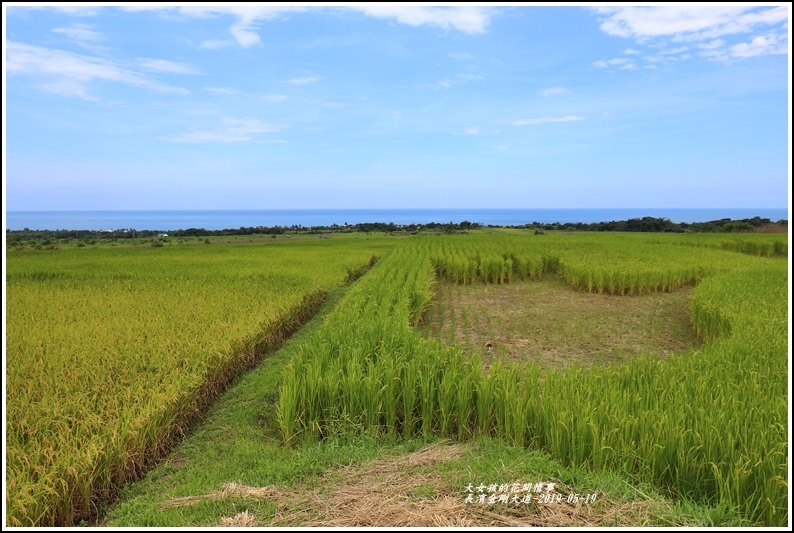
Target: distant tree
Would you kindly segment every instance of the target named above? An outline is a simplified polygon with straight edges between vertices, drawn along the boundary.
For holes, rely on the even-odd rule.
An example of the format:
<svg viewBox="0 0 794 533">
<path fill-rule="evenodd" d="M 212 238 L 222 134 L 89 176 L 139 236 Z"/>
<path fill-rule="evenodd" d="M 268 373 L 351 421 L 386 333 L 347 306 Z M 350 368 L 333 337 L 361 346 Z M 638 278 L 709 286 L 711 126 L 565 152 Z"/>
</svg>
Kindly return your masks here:
<svg viewBox="0 0 794 533">
<path fill-rule="evenodd" d="M 750 223 L 742 221 L 728 223 L 722 226 L 722 231 L 732 233 L 739 233 L 752 232 L 755 230 L 755 226 Z"/>
</svg>

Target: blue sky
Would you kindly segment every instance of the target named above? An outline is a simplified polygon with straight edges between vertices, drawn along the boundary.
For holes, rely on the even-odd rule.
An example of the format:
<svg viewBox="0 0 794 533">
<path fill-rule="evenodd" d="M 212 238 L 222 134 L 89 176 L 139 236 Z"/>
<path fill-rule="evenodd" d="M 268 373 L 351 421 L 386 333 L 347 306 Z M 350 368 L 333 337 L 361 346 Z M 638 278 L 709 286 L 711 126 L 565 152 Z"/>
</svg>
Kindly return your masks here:
<svg viewBox="0 0 794 533">
<path fill-rule="evenodd" d="M 784 207 L 790 204 L 789 6 L 564 7 L 381 5 L 346 7 L 239 5 L 216 7 L 97 7 L 53 8 L 4 5 L 4 196 L 7 210 L 379 208 Z"/>
</svg>

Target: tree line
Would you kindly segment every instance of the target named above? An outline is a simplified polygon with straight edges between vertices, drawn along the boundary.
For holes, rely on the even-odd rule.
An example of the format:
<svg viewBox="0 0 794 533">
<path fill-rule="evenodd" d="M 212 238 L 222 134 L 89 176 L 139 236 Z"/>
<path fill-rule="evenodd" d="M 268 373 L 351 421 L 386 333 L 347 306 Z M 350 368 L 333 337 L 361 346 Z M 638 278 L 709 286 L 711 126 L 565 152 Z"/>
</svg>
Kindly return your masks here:
<svg viewBox="0 0 794 533">
<path fill-rule="evenodd" d="M 787 220 L 780 220 L 774 223 L 768 218 L 757 217 L 735 220 L 725 218 L 706 222 L 684 223 L 686 222 L 677 223 L 665 218 L 645 217 L 619 221 L 588 223 L 541 223 L 535 222 L 518 227 L 529 229 L 555 230 L 596 231 L 632 232 L 673 232 L 677 233 L 692 232 L 754 232 L 759 228 L 773 224 L 787 227 Z"/>
<path fill-rule="evenodd" d="M 147 239 L 167 237 L 210 237 L 297 234 L 317 234 L 347 232 L 361 232 L 408 233 L 431 232 L 452 233 L 470 231 L 484 226 L 475 222 L 464 221 L 459 223 L 450 222 L 446 223 L 401 224 L 377 222 L 309 227 L 300 225 L 268 227 L 264 226 L 232 228 L 219 230 L 209 230 L 202 228 L 192 228 L 176 230 L 138 230 L 130 228 L 97 231 L 91 230 L 6 230 L 6 241 L 9 246 L 31 240 L 43 241 L 44 245 L 60 240 L 95 241 L 125 239 Z M 707 222 L 677 223 L 665 218 L 645 217 L 619 221 L 588 223 L 541 223 L 537 222 L 510 227 L 539 230 L 641 232 L 754 232 L 760 228 L 774 224 L 787 227 L 787 220 L 781 220 L 773 223 L 770 219 L 757 217 L 737 220 L 726 218 Z M 487 227 L 502 227 L 491 225 Z"/>
</svg>

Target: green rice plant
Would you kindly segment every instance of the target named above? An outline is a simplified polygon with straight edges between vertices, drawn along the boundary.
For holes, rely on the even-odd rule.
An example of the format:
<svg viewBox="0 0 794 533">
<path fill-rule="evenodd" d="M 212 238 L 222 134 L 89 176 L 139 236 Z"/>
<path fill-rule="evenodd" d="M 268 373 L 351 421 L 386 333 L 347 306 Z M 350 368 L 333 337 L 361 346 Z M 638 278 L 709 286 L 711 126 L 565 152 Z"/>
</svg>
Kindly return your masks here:
<svg viewBox="0 0 794 533">
<path fill-rule="evenodd" d="M 383 402 L 382 398 L 382 394 L 385 388 L 382 381 L 379 370 L 374 361 L 370 359 L 367 362 L 367 371 L 362 383 L 365 401 L 364 414 L 364 427 L 373 430 L 377 435 L 380 425 L 380 420 Z"/>
<path fill-rule="evenodd" d="M 456 415 L 456 411 L 458 404 L 458 389 L 461 385 L 463 368 L 459 358 L 454 358 L 442 366 L 442 373 L 441 378 L 438 384 L 438 398 L 440 427 L 439 431 L 441 436 L 448 437 L 453 436 L 456 432 L 455 424 L 459 421 Z"/>
<path fill-rule="evenodd" d="M 501 283 L 511 283 L 513 276 L 514 265 L 512 257 L 509 255 L 505 255 L 504 260 L 501 271 Z"/>
<path fill-rule="evenodd" d="M 519 379 L 519 370 L 514 364 L 505 367 L 501 377 L 501 387 L 498 393 L 497 406 L 497 434 L 503 439 L 516 446 L 524 446 L 527 416 L 527 405 L 523 396 Z"/>
<path fill-rule="evenodd" d="M 430 354 L 424 354 L 421 366 L 419 372 L 419 401 L 421 416 L 421 431 L 424 436 L 428 436 L 433 433 L 435 426 L 436 411 L 438 404 L 438 384 L 436 380 L 436 370 L 435 362 Z"/>
<path fill-rule="evenodd" d="M 403 435 L 405 439 L 409 439 L 414 435 L 415 427 L 415 415 L 417 403 L 418 371 L 418 365 L 413 361 L 408 361 L 403 367 L 402 379 L 403 421 Z"/>
<path fill-rule="evenodd" d="M 474 385 L 476 377 L 471 371 L 464 369 L 459 382 L 454 390 L 456 403 L 453 412 L 456 419 L 457 435 L 457 439 L 461 441 L 465 440 L 473 436 L 472 430 L 473 424 L 472 420 L 474 413 Z"/>
<path fill-rule="evenodd" d="M 504 407 L 497 405 L 497 398 L 498 390 L 502 369 L 502 363 L 497 360 L 488 370 L 482 374 L 480 379 L 475 383 L 476 397 L 476 404 L 477 426 L 479 434 L 483 436 L 488 436 L 493 435 L 496 430 L 498 417 L 497 410 Z"/>
<path fill-rule="evenodd" d="M 386 432 L 392 437 L 396 437 L 400 405 L 402 398 L 402 389 L 400 379 L 400 366 L 397 357 L 385 357 L 380 360 L 383 367 L 383 392 L 382 396 L 385 428 Z"/>
</svg>

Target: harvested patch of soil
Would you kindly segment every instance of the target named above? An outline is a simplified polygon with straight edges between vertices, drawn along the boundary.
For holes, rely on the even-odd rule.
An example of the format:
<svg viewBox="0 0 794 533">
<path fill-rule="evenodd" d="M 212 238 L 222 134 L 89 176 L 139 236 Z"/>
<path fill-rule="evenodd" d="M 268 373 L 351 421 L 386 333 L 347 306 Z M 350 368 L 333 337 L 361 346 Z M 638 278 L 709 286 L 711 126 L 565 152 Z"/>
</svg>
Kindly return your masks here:
<svg viewBox="0 0 794 533">
<path fill-rule="evenodd" d="M 690 324 L 689 303 L 691 288 L 685 287 L 672 292 L 630 296 L 600 295 L 573 290 L 559 279 L 550 278 L 539 281 L 522 281 L 501 285 L 457 285 L 441 280 L 438 285 L 438 299 L 434 308 L 429 311 L 423 328 L 427 335 L 460 345 L 465 351 L 482 353 L 487 363 L 498 357 L 519 363 L 531 361 L 544 366 L 559 367 L 621 362 L 640 355 L 664 356 L 685 351 L 700 344 Z"/>
<path fill-rule="evenodd" d="M 542 503 L 489 505 L 465 502 L 466 493 L 459 487 L 453 487 L 444 482 L 441 474 L 428 469 L 433 465 L 461 459 L 466 448 L 464 444 L 448 445 L 438 444 L 401 457 L 372 461 L 360 465 L 338 468 L 324 474 L 317 486 L 282 489 L 275 487 L 250 487 L 234 483 L 226 484 L 222 490 L 199 496 L 172 499 L 161 504 L 161 508 L 189 505 L 210 499 L 243 498 L 273 501 L 277 506 L 276 516 L 264 523 L 247 511 L 221 520 L 221 525 L 246 526 L 396 527 L 402 526 L 415 527 L 506 526 L 510 527 L 607 526 L 647 523 L 659 506 L 654 502 L 612 502 L 603 497 L 592 504 Z"/>
</svg>

